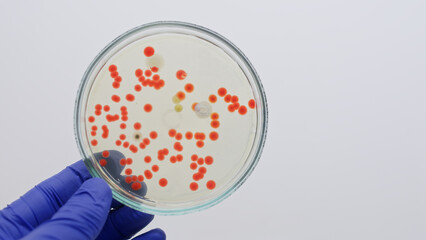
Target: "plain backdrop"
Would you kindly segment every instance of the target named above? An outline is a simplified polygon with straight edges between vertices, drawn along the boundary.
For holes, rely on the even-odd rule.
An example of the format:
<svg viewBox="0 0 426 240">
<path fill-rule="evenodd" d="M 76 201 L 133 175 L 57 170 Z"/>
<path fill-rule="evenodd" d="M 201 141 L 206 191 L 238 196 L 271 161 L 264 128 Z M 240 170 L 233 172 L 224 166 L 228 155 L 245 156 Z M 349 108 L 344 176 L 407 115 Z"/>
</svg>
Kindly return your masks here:
<svg viewBox="0 0 426 240">
<path fill-rule="evenodd" d="M 4 207 L 41 181 L 80 159 L 73 132 L 73 114 L 75 97 L 83 73 L 97 53 L 118 35 L 138 25 L 159 20 L 180 20 L 202 25 L 220 33 L 237 45 L 250 59 L 262 79 L 269 105 L 269 131 L 263 155 L 256 169 L 248 180 L 237 192 L 220 204 L 202 212 L 181 216 L 158 216 L 148 228 L 162 227 L 170 239 L 327 239 L 426 239 L 426 1 L 420 1 L 218 1 L 8 1 L 0 0 L 0 190 L 0 208 Z"/>
</svg>

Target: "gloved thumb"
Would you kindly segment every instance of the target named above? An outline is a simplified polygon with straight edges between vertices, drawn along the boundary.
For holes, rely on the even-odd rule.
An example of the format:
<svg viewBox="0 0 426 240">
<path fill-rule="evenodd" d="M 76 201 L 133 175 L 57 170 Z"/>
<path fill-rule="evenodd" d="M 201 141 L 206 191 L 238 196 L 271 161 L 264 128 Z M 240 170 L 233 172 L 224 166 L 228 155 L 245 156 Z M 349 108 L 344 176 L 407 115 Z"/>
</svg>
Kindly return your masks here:
<svg viewBox="0 0 426 240">
<path fill-rule="evenodd" d="M 112 194 L 110 189 L 103 179 L 95 178 L 85 181 L 70 199 L 54 214 L 52 218 L 38 227 L 23 239 L 57 239 L 66 240 L 70 239 L 89 240 L 95 239 L 100 232 L 107 218 L 109 212 L 112 199 Z"/>
</svg>

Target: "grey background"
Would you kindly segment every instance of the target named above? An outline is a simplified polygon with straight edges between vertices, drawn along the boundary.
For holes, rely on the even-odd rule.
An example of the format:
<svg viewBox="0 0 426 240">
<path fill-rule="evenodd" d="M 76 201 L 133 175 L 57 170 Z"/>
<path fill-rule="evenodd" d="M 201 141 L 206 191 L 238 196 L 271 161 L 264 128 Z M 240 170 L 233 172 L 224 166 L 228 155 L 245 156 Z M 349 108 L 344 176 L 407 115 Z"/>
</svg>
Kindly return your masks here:
<svg viewBox="0 0 426 240">
<path fill-rule="evenodd" d="M 235 194 L 220 204 L 203 212 L 178 217 L 157 217 L 149 228 L 162 227 L 172 239 L 426 239 L 426 152 L 426 108 L 426 1 L 327 1 L 142 1 L 75 1 L 71 2 L 45 1 L 0 1 L 0 150 L 1 171 L 0 178 L 0 208 L 4 207 L 39 182 L 80 158 L 73 134 L 73 112 L 75 96 L 83 73 L 93 58 L 104 46 L 121 33 L 140 24 L 158 20 L 175 20 L 188 21 L 213 29 L 233 41 L 252 61 L 263 81 L 270 107 L 269 133 L 262 159 L 250 178 Z"/>
</svg>

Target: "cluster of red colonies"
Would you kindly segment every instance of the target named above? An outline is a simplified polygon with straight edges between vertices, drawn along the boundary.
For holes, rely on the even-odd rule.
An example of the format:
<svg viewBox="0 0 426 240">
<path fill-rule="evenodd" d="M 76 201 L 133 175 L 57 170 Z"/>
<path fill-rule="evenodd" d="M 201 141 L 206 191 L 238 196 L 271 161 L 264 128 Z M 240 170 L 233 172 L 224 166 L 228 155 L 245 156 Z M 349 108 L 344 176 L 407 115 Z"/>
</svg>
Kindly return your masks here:
<svg viewBox="0 0 426 240">
<path fill-rule="evenodd" d="M 157 151 L 156 159 L 161 162 L 167 158 L 169 162 L 173 164 L 183 162 L 184 158 L 182 154 L 183 149 L 182 140 L 193 140 L 198 148 L 204 148 L 206 140 L 216 141 L 220 138 L 217 130 L 220 126 L 219 115 L 216 111 L 210 115 L 210 125 L 212 129 L 209 133 L 187 131 L 185 132 L 179 132 L 175 129 L 169 129 L 168 136 L 174 140 L 173 150 L 176 154 L 169 155 L 170 152 L 168 148 L 162 148 Z M 120 107 L 120 114 L 109 114 L 111 107 L 107 105 L 95 104 L 94 116 L 88 116 L 88 122 L 93 124 L 91 128 L 90 134 L 93 138 L 90 142 L 92 146 L 97 146 L 98 142 L 95 138 L 97 135 L 98 127 L 94 124 L 96 117 L 100 117 L 105 111 L 105 118 L 109 123 L 122 120 L 118 127 L 124 131 L 128 127 L 126 123 L 129 120 L 127 108 L 125 104 Z M 126 176 L 125 182 L 131 185 L 132 190 L 138 190 L 142 187 L 141 182 L 152 179 L 155 174 L 159 173 L 160 168 L 157 164 L 153 164 L 152 157 L 147 155 L 142 158 L 145 164 L 152 166 L 139 175 L 134 175 L 131 165 L 133 164 L 133 159 L 129 158 L 121 159 L 119 164 L 126 167 L 124 171 Z M 128 149 L 133 153 L 144 150 L 150 145 L 152 141 L 158 139 L 158 133 L 155 131 L 150 131 L 147 137 L 143 137 L 141 131 L 142 125 L 139 121 L 132 124 L 135 132 L 131 139 L 139 144 L 131 144 L 129 137 L 123 133 L 115 141 L 116 146 Z M 138 83 L 134 86 L 134 90 L 137 94 L 143 90 L 143 87 L 151 87 L 158 90 L 164 87 L 166 83 L 158 74 L 159 68 L 155 66 L 145 70 L 136 69 L 135 73 Z M 194 171 L 191 178 L 193 180 L 189 185 L 190 190 L 195 191 L 199 189 L 199 182 L 204 179 L 210 165 L 214 164 L 214 160 L 212 156 L 201 157 L 194 153 L 190 159 L 189 168 Z M 247 107 L 239 102 L 238 96 L 229 94 L 227 90 L 223 87 L 218 89 L 217 94 L 212 94 L 208 96 L 208 101 L 213 104 L 217 102 L 219 97 L 228 104 L 227 109 L 230 112 L 237 112 L 241 115 L 247 114 Z M 108 69 L 113 80 L 112 85 L 114 89 L 119 89 L 123 78 L 118 74 L 118 69 L 116 65 L 110 65 Z M 120 103 L 123 97 L 129 103 L 136 101 L 136 97 L 133 93 L 129 93 L 121 97 L 116 94 L 111 95 L 111 100 L 116 104 Z M 194 91 L 194 86 L 191 82 L 184 85 L 184 91 L 179 91 L 175 94 L 179 101 L 183 101 L 186 96 L 184 92 L 191 93 Z M 108 151 L 103 151 L 99 164 L 104 168 L 108 163 L 107 159 L 110 155 Z M 101 137 L 106 140 L 109 135 L 109 130 L 108 125 L 101 125 L 102 132 Z M 179 80 L 184 80 L 189 75 L 183 70 L 178 70 L 175 77 Z M 155 51 L 153 47 L 147 46 L 143 52 L 146 57 L 150 57 L 154 55 Z M 212 191 L 216 186 L 215 180 L 208 180 L 205 184 L 206 188 Z M 149 103 L 145 103 L 141 109 L 147 113 L 153 112 L 153 106 Z M 159 186 L 166 187 L 169 183 L 166 177 L 161 177 L 158 182 Z M 250 99 L 247 104 L 248 108 L 255 109 L 255 99 Z M 192 103 L 192 109 L 194 110 L 197 103 Z"/>
</svg>

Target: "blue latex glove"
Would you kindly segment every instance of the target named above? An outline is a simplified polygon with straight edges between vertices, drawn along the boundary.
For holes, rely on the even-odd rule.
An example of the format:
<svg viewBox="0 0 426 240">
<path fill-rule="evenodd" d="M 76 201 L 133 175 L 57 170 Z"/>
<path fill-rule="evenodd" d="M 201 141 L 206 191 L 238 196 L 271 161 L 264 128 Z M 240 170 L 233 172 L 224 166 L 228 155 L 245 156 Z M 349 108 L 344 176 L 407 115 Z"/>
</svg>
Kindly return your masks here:
<svg viewBox="0 0 426 240">
<path fill-rule="evenodd" d="M 91 177 L 83 162 L 79 161 L 36 186 L 19 199 L 0 211 L 0 239 L 24 239 L 28 240 L 37 239 L 83 240 L 102 239 L 129 239 L 153 220 L 153 216 L 132 209 L 123 205 L 112 199 L 112 193 L 106 182 L 101 179 Z M 161 240 L 166 238 L 164 232 L 160 229 L 154 229 L 135 238 L 137 240 Z"/>
</svg>

